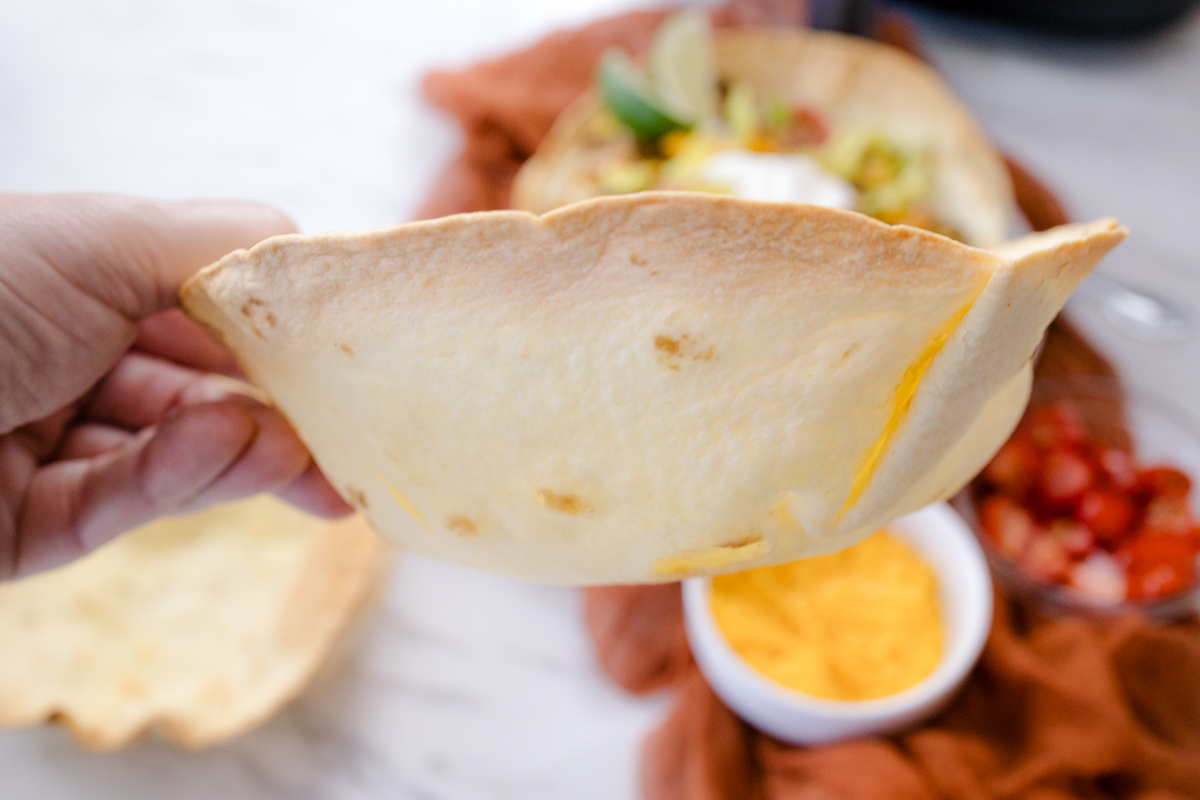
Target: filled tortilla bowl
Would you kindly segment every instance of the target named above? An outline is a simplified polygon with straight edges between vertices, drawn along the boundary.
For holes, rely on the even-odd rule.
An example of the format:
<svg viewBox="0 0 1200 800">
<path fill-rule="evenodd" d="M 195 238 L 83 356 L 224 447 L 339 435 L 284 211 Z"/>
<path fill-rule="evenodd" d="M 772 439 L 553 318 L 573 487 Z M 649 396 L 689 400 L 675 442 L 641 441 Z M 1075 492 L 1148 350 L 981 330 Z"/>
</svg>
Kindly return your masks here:
<svg viewBox="0 0 1200 800">
<path fill-rule="evenodd" d="M 892 47 L 861 38 L 797 29 L 727 29 L 711 32 L 699 12 L 684 12 L 663 23 L 643 64 L 633 63 L 620 52 L 610 52 L 600 66 L 596 84 L 561 115 L 547 137 L 518 174 L 512 192 L 512 207 L 539 213 L 592 197 L 653 189 L 710 191 L 761 200 L 808 202 L 860 211 L 883 221 L 920 226 L 982 248 L 1006 240 L 1014 207 L 1006 165 L 967 110 L 933 70 L 915 58 Z"/>
</svg>

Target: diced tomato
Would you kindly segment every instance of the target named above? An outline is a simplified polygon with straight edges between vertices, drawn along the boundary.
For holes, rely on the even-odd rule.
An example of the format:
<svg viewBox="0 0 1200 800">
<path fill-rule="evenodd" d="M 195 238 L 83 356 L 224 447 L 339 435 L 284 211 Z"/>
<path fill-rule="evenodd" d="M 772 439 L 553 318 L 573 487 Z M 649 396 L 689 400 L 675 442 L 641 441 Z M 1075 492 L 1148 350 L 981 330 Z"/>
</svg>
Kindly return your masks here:
<svg viewBox="0 0 1200 800">
<path fill-rule="evenodd" d="M 1071 561 L 1064 545 L 1054 537 L 1043 535 L 1035 535 L 1019 561 L 1020 566 L 1034 578 L 1049 582 L 1066 580 L 1071 565 Z"/>
<path fill-rule="evenodd" d="M 1192 560 L 1194 554 L 1188 541 L 1188 537 L 1156 532 L 1142 528 L 1136 536 L 1121 548 L 1121 553 L 1127 557 L 1129 569 L 1134 569 L 1165 560 Z"/>
<path fill-rule="evenodd" d="M 1096 454 L 1096 460 L 1099 464 L 1103 475 L 1107 478 L 1114 488 L 1123 491 L 1131 491 L 1137 484 L 1137 472 L 1132 456 L 1125 451 L 1114 448 L 1100 449 Z"/>
<path fill-rule="evenodd" d="M 1160 497 L 1186 498 L 1191 488 L 1191 482 L 1188 476 L 1176 469 L 1169 467 L 1161 466 L 1143 470 L 1138 473 L 1138 486 L 1150 495 Z"/>
<path fill-rule="evenodd" d="M 1046 449 L 1060 445 L 1072 445 L 1082 443 L 1085 437 L 1085 431 L 1083 425 L 1075 411 L 1065 403 L 1058 403 L 1033 409 L 1024 428 L 1029 438 L 1036 446 Z"/>
<path fill-rule="evenodd" d="M 1038 477 L 1041 467 L 1038 451 L 1029 441 L 1015 438 L 1005 443 L 993 459 L 982 472 L 982 478 L 1003 493 L 1013 498 L 1021 498 L 1031 489 Z"/>
<path fill-rule="evenodd" d="M 1150 538 L 1155 539 L 1160 538 L 1174 540 L 1179 543 L 1171 546 L 1181 550 L 1185 549 L 1194 554 L 1200 554 L 1200 527 L 1192 527 L 1184 529 L 1167 529 L 1142 526 L 1136 531 L 1136 538 Z"/>
<path fill-rule="evenodd" d="M 1169 496 L 1156 496 L 1147 504 L 1143 517 L 1143 526 L 1171 534 L 1186 535 L 1195 523 L 1185 499 Z"/>
<path fill-rule="evenodd" d="M 1056 507 L 1070 506 L 1077 502 L 1092 485 L 1095 476 L 1090 463 L 1077 451 L 1064 447 L 1056 447 L 1048 453 L 1043 463 L 1039 483 L 1040 495 L 1050 505 Z"/>
<path fill-rule="evenodd" d="M 1069 556 L 1074 559 L 1084 558 L 1096 548 L 1096 538 L 1091 528 L 1072 519 L 1056 519 L 1050 525 L 1047 533 L 1061 543 Z"/>
<path fill-rule="evenodd" d="M 980 523 L 984 532 L 995 544 L 1000 552 L 1008 558 L 1016 560 L 1023 554 L 1033 537 L 1037 526 L 1032 516 L 1027 510 L 1011 499 L 998 494 L 985 500 L 980 510 Z"/>
<path fill-rule="evenodd" d="M 1091 554 L 1086 559 L 1072 567 L 1068 578 L 1070 585 L 1092 599 L 1105 603 L 1117 603 L 1126 598 L 1127 582 L 1125 572 L 1112 556 L 1102 550 Z"/>
<path fill-rule="evenodd" d="M 1094 598 L 1106 600 L 1159 598 L 1194 586 L 1200 568 L 1200 519 L 1187 505 L 1192 480 L 1178 469 L 1164 465 L 1140 469 L 1129 452 L 1086 440 L 1084 427 L 1070 404 L 1034 408 L 981 474 L 976 485 L 980 522 L 985 535 L 1001 553 L 1034 579 L 1067 583 Z"/>
<path fill-rule="evenodd" d="M 1150 599 L 1160 597 L 1183 590 L 1192 584 L 1196 576 L 1196 553 L 1186 536 L 1146 532 L 1140 533 L 1120 549 L 1121 556 L 1127 562 L 1128 588 L 1127 592 L 1130 599 Z"/>
<path fill-rule="evenodd" d="M 787 129 L 781 136 L 781 144 L 786 149 L 792 149 L 818 146 L 824 143 L 828 136 L 828 131 L 819 113 L 810 108 L 798 107 L 792 109 L 790 123 Z"/>
<path fill-rule="evenodd" d="M 1194 567 L 1189 569 L 1178 564 L 1165 562 L 1143 570 L 1130 570 L 1128 574 L 1127 595 L 1129 599 L 1155 599 L 1179 592 L 1189 587 L 1194 580 Z"/>
<path fill-rule="evenodd" d="M 1127 495 L 1114 491 L 1093 489 L 1084 493 L 1076 508 L 1076 519 L 1090 528 L 1098 540 L 1105 543 L 1114 543 L 1127 533 L 1133 520 L 1135 509 L 1133 504 Z"/>
</svg>

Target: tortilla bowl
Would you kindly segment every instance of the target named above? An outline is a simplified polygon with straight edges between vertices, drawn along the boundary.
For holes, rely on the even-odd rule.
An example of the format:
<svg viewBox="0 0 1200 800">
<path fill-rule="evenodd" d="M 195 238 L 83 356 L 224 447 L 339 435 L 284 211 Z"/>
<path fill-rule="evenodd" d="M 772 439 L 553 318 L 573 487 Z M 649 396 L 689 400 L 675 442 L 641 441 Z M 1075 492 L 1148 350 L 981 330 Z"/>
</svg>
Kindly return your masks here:
<svg viewBox="0 0 1200 800">
<path fill-rule="evenodd" d="M 123 535 L 93 553 L 63 567 L 0 586 L 0 725 L 25 726 L 50 721 L 62 724 L 86 747 L 102 751 L 121 747 L 147 731 L 188 748 L 208 747 L 256 727 L 298 694 L 345 641 L 356 621 L 381 590 L 390 559 L 388 546 L 358 516 L 336 522 L 315 518 L 265 495 L 176 518 L 160 520 Z"/>
<path fill-rule="evenodd" d="M 538 217 L 518 210 L 467 214 L 361 234 L 278 237 L 228 256 L 200 273 L 181 290 L 184 308 L 230 348 L 251 380 L 271 394 L 337 489 L 389 540 L 415 552 L 534 581 L 574 585 L 658 582 L 779 563 L 846 547 L 898 516 L 953 494 L 981 468 L 1011 432 L 1027 400 L 1034 347 L 1072 289 L 1126 233 L 1112 219 L 1031 235 L 992 253 L 911 227 L 883 224 L 858 213 L 794 204 L 759 203 L 704 193 L 646 193 L 585 201 Z"/>
</svg>

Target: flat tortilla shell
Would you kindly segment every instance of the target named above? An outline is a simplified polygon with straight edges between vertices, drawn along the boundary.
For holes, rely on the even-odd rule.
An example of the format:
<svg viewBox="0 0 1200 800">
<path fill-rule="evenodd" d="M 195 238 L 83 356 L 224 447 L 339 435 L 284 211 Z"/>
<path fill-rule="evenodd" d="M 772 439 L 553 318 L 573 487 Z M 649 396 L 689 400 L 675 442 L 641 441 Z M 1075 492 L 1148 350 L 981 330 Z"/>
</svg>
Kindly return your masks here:
<svg viewBox="0 0 1200 800">
<path fill-rule="evenodd" d="M 981 248 L 997 245 L 1007 237 L 1013 205 L 1012 189 L 1004 163 L 969 113 L 933 69 L 900 50 L 861 38 L 817 31 L 732 29 L 713 33 L 718 70 L 723 80 L 750 82 L 761 98 L 777 97 L 793 105 L 817 110 L 833 131 L 846 128 L 882 131 L 895 140 L 929 148 L 934 160 L 934 186 L 931 204 L 937 218 L 962 233 L 965 241 Z M 606 193 L 588 168 L 591 144 L 588 129 L 603 106 L 594 92 L 586 93 L 562 114 L 534 156 L 525 163 L 514 182 L 512 207 L 538 213 Z"/>
<path fill-rule="evenodd" d="M 380 587 L 388 560 L 387 547 L 359 516 L 335 523 L 311 517 L 267 495 L 178 518 L 157 521 L 124 535 L 86 557 L 61 568 L 0 586 L 0 725 L 21 726 L 52 720 L 62 723 L 88 748 L 107 750 L 124 745 L 146 729 L 187 747 L 203 747 L 228 739 L 264 721 L 305 686 Z"/>
<path fill-rule="evenodd" d="M 1126 233 L 1111 219 L 1023 239 L 1023 255 L 1012 260 L 911 227 L 886 225 L 854 212 L 675 191 L 599 198 L 537 217 L 515 210 L 467 214 L 361 234 L 278 237 L 230 255 L 197 275 L 182 290 L 184 308 L 228 344 L 251 379 L 270 393 L 339 490 L 390 540 L 416 552 L 526 579 L 565 584 L 656 582 L 778 563 L 846 547 L 897 516 L 951 494 L 967 481 L 1008 436 L 1028 398 L 1030 359 L 1043 331 L 1077 283 Z"/>
</svg>

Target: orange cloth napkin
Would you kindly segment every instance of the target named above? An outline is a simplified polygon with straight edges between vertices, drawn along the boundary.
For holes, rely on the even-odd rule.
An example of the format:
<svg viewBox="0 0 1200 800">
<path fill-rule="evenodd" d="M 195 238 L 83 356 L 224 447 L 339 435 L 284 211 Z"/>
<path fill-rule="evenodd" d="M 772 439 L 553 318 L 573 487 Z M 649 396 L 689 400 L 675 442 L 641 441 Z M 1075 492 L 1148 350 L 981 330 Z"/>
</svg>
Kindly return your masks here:
<svg viewBox="0 0 1200 800">
<path fill-rule="evenodd" d="M 900 737 L 862 739 L 811 748 L 792 747 L 769 738 L 740 721 L 712 692 L 694 664 L 684 633 L 679 586 L 597 587 L 586 592 L 586 620 L 604 670 L 626 690 L 637 694 L 673 686 L 678 698 L 669 719 L 646 740 L 641 764 L 645 800 L 999 800 L 1056 800 L 1106 798 L 1125 800 L 1180 800 L 1200 797 L 1200 626 L 1193 622 L 1164 628 L 1130 618 L 1103 623 L 1031 618 L 999 597 L 995 624 L 981 661 L 954 704 L 935 721 Z M 457 73 L 435 72 L 423 85 L 430 100 L 456 117 L 467 135 L 464 151 L 442 176 L 418 216 L 423 218 L 506 207 L 512 178 L 564 108 L 590 85 L 597 58 L 610 45 L 636 53 L 646 49 L 665 11 L 630 13 L 552 36 L 525 51 Z M 1048 331 L 1037 379 L 1076 374 L 1113 375 L 1110 366 L 1061 320 Z M 712 12 L 716 25 L 802 25 L 809 19 L 803 0 L 735 0 Z M 1040 230 L 1068 220 L 1056 198 L 1029 173 L 1009 161 L 1017 199 L 1032 227 Z M 876 36 L 915 53 L 913 29 L 895 16 L 882 18 Z"/>
<path fill-rule="evenodd" d="M 807 748 L 783 744 L 743 723 L 715 696 L 692 661 L 685 638 L 679 588 L 675 584 L 645 587 L 607 587 L 588 590 L 584 615 L 604 670 L 627 691 L 640 694 L 670 685 L 678 689 L 678 700 L 668 720 L 645 741 L 642 762 L 642 787 L 645 800 L 909 800 L 1084 799 L 1177 800 L 1200 797 L 1200 627 L 1194 622 L 1163 627 L 1129 617 L 1102 623 L 1077 619 L 1037 620 L 998 597 L 995 623 L 980 663 L 951 707 L 934 721 L 897 738 L 872 737 Z"/>
</svg>

